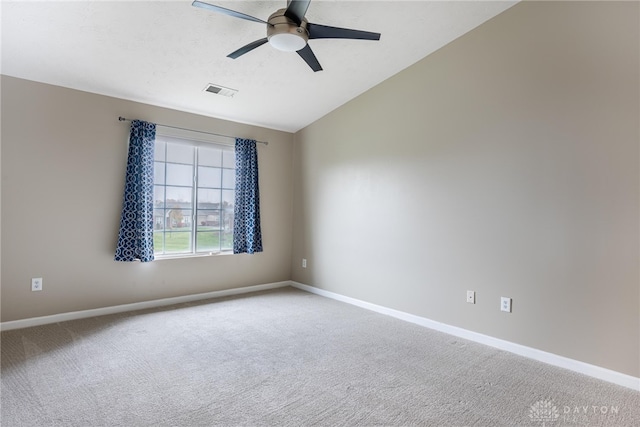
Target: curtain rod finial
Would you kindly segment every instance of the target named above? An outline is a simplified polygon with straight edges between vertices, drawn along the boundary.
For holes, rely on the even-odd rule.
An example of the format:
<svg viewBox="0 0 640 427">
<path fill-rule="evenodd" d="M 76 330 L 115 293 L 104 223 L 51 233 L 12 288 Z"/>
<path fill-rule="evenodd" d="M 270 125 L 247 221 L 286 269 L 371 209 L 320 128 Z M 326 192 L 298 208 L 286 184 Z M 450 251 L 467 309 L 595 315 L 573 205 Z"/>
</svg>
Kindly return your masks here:
<svg viewBox="0 0 640 427">
<path fill-rule="evenodd" d="M 126 121 L 126 118 L 125 118 L 121 116 L 119 116 L 118 119 L 120 121 Z"/>
</svg>

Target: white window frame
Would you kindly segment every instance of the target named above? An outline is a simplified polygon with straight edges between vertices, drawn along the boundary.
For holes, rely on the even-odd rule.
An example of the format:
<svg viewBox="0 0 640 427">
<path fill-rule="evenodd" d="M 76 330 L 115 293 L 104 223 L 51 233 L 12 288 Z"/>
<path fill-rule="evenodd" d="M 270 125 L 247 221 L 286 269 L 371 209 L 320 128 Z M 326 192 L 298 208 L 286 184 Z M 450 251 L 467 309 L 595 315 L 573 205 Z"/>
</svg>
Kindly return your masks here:
<svg viewBox="0 0 640 427">
<path fill-rule="evenodd" d="M 234 143 L 234 138 L 230 138 L 194 132 L 183 129 L 170 128 L 158 125 L 156 129 L 156 140 L 169 142 L 173 144 L 182 144 L 194 147 L 193 172 L 193 181 L 191 185 L 191 214 L 188 219 L 191 226 L 190 231 L 190 246 L 189 251 L 181 252 L 166 252 L 163 235 L 163 250 L 159 253 L 158 248 L 154 247 L 154 256 L 157 260 L 229 254 L 233 254 L 233 239 L 229 248 L 221 248 L 223 238 L 220 230 L 219 246 L 217 250 L 197 251 L 198 237 L 198 213 L 209 209 L 198 208 L 198 154 L 198 147 L 220 149 L 235 154 Z M 162 229 L 156 231 L 156 213 L 159 209 L 155 206 L 155 188 L 159 185 L 154 182 L 154 240 L 157 232 L 161 232 L 165 235 L 173 231 L 168 231 L 166 224 L 166 216 L 169 209 L 166 205 L 166 164 L 174 164 L 165 158 L 165 182 L 161 185 L 165 188 L 163 213 L 165 222 Z M 221 191 L 235 191 L 235 181 L 233 188 L 225 188 L 221 186 Z M 230 170 L 226 165 L 222 165 L 221 170 Z M 221 217 L 223 209 L 220 205 L 218 210 Z M 174 231 L 179 233 L 187 233 L 186 231 Z M 235 163 L 233 168 L 235 172 Z M 154 158 L 154 166 L 156 161 Z"/>
</svg>

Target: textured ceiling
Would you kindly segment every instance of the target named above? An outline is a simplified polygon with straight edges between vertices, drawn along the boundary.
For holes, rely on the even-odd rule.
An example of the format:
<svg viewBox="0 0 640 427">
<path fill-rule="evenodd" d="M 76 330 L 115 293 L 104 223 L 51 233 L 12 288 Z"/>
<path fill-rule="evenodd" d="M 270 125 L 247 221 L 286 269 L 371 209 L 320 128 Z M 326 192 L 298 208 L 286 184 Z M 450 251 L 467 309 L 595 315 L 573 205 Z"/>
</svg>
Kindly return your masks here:
<svg viewBox="0 0 640 427">
<path fill-rule="evenodd" d="M 351 99 L 414 63 L 511 6 L 514 2 L 464 1 L 312 1 L 306 16 L 310 22 L 382 33 L 380 41 L 313 39 L 309 43 L 325 71 L 314 73 L 297 54 L 277 51 L 267 44 L 235 60 L 227 58 L 227 54 L 248 43 L 266 36 L 266 25 L 226 16 L 191 6 L 191 0 L 179 1 L 100 1 L 46 2 L 2 1 L 2 74 L 275 129 L 294 132 L 313 122 Z M 273 11 L 286 6 L 286 1 L 210 1 L 209 2 L 266 20 Z M 202 91 L 209 82 L 240 90 L 232 99 Z"/>
</svg>

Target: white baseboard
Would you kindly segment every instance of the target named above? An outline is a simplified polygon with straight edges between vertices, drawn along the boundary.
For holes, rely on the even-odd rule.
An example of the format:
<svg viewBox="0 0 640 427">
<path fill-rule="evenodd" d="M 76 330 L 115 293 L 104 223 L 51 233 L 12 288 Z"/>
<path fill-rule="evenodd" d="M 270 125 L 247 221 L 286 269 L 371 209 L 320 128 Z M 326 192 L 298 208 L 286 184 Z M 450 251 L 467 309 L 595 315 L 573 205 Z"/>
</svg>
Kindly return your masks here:
<svg viewBox="0 0 640 427">
<path fill-rule="evenodd" d="M 46 316 L 4 322 L 0 323 L 0 331 L 24 328 L 79 319 L 119 313 L 152 308 L 176 304 L 229 296 L 290 286 L 290 281 L 280 282 L 251 286 L 218 291 L 147 301 L 114 306 L 80 311 L 70 312 Z"/>
<path fill-rule="evenodd" d="M 485 335 L 418 316 L 324 290 L 311 286 L 292 281 L 290 286 L 312 293 L 370 310 L 455 336 L 503 350 L 532 359 L 583 374 L 635 390 L 640 392 L 640 378 L 635 377 L 615 371 L 522 345 Z"/>
</svg>

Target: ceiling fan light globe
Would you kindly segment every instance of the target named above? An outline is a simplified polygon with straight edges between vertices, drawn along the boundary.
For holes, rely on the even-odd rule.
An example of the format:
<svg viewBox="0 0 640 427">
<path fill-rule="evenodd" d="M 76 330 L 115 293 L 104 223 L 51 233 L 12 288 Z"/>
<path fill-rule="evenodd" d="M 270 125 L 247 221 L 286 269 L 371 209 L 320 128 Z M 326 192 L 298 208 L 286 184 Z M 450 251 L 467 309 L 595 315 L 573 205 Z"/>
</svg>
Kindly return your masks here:
<svg viewBox="0 0 640 427">
<path fill-rule="evenodd" d="M 291 52 L 298 51 L 302 49 L 306 46 L 307 42 L 302 36 L 290 33 L 273 34 L 269 39 L 269 43 L 275 48 L 279 50 L 287 52 Z"/>
</svg>

